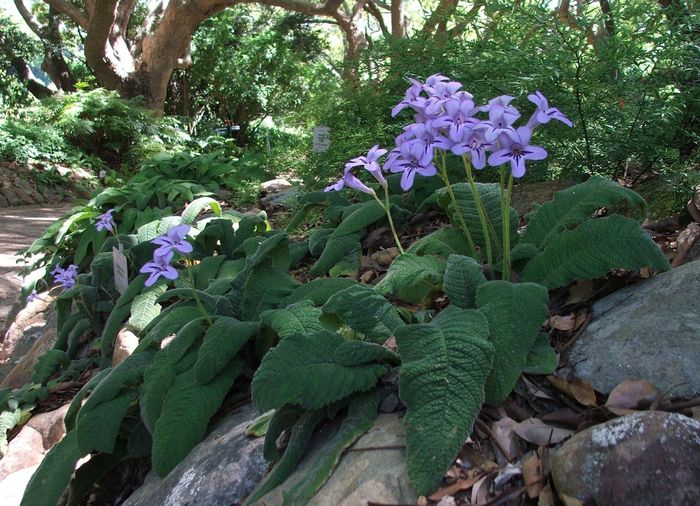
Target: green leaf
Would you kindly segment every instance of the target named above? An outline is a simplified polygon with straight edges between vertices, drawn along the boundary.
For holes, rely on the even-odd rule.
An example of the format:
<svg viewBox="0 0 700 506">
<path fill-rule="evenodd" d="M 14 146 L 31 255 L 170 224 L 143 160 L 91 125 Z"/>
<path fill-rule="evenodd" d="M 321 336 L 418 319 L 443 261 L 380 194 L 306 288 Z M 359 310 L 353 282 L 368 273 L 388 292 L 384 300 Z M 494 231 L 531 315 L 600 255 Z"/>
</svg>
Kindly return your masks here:
<svg viewBox="0 0 700 506">
<path fill-rule="evenodd" d="M 330 237 L 333 233 L 335 229 L 331 228 L 318 228 L 309 231 L 309 250 L 310 254 L 316 257 L 321 255 Z"/>
<path fill-rule="evenodd" d="M 167 475 L 189 452 L 204 435 L 210 420 L 218 409 L 242 368 L 242 362 L 234 362 L 213 380 L 204 385 L 197 383 L 194 368 L 187 370 L 176 377 L 163 402 L 161 414 L 156 423 L 153 439 L 153 468 L 160 477 Z"/>
<path fill-rule="evenodd" d="M 585 221 L 572 231 L 564 232 L 552 239 L 546 249 L 529 262 L 523 273 L 522 280 L 539 283 L 550 289 L 565 286 L 574 281 L 595 278 L 605 276 L 610 269 L 621 268 L 632 270 L 644 267 L 650 267 L 657 271 L 667 271 L 670 266 L 664 254 L 639 225 L 636 221 L 619 215 Z"/>
<path fill-rule="evenodd" d="M 269 410 L 259 416 L 252 422 L 247 426 L 245 431 L 245 435 L 249 437 L 261 437 L 266 435 L 269 429 L 272 420 L 274 416 L 279 410 Z"/>
<path fill-rule="evenodd" d="M 385 276 L 375 287 L 378 293 L 385 295 L 392 293 L 405 302 L 416 304 L 423 304 L 431 300 L 442 287 L 443 276 L 446 266 L 446 260 L 433 256 L 419 256 L 405 252 L 394 260 Z"/>
<path fill-rule="evenodd" d="M 120 296 L 116 303 L 105 324 L 100 341 L 100 346 L 102 357 L 111 357 L 113 352 L 113 344 L 123 323 L 129 315 L 131 310 L 131 302 L 143 289 L 145 280 L 148 278 L 144 275 L 139 275 L 129 284 L 125 293 Z"/>
<path fill-rule="evenodd" d="M 282 433 L 296 423 L 304 412 L 304 409 L 294 405 L 286 404 L 276 410 L 269 410 L 275 413 L 270 420 L 266 434 L 263 451 L 263 455 L 266 460 L 273 462 L 279 459 L 280 455 L 277 445 L 277 441 Z"/>
<path fill-rule="evenodd" d="M 343 366 L 335 356 L 336 350 L 342 346 L 345 341 L 340 335 L 325 331 L 307 335 L 292 335 L 281 341 L 279 345 L 267 353 L 253 379 L 252 388 L 253 401 L 261 412 L 287 404 L 298 404 L 308 409 L 318 409 L 353 393 L 368 390 L 376 384 L 378 378 L 387 372 L 387 366 L 372 363 L 355 366 Z"/>
<path fill-rule="evenodd" d="M 556 352 L 549 343 L 549 336 L 545 333 L 540 333 L 536 339 L 534 344 L 527 357 L 525 365 L 523 368 L 523 373 L 534 374 L 552 374 L 556 371 L 558 364 L 558 358 Z"/>
<path fill-rule="evenodd" d="M 175 374 L 166 349 L 162 350 L 155 355 L 152 365 L 145 370 L 142 383 L 139 390 L 139 402 L 141 418 L 143 422 L 150 432 L 154 432 L 156 422 L 161 412 L 163 402 L 175 378 Z"/>
<path fill-rule="evenodd" d="M 176 304 L 168 308 L 149 324 L 150 329 L 146 328 L 146 334 L 137 347 L 134 353 L 139 352 L 151 347 L 159 346 L 162 340 L 166 337 L 177 332 L 178 330 L 189 322 L 202 316 L 201 312 L 198 308 L 191 306 L 182 306 Z"/>
<path fill-rule="evenodd" d="M 0 457 L 4 457 L 7 455 L 8 443 L 8 432 L 20 423 L 22 416 L 22 410 L 18 407 L 13 410 L 5 410 L 0 413 Z"/>
<path fill-rule="evenodd" d="M 357 205 L 343 216 L 343 220 L 338 226 L 331 237 L 336 238 L 345 235 L 355 233 L 365 228 L 386 216 L 384 208 L 379 203 L 374 200 L 369 200 L 361 204 Z"/>
<path fill-rule="evenodd" d="M 131 316 L 129 319 L 129 326 L 133 328 L 137 332 L 141 332 L 161 311 L 161 306 L 156 302 L 161 295 L 167 290 L 167 284 L 164 282 L 160 282 L 147 289 L 139 295 L 134 298 L 131 307 Z"/>
<path fill-rule="evenodd" d="M 521 241 L 534 244 L 541 250 L 546 248 L 558 235 L 567 230 L 571 230 L 583 222 L 588 220 L 594 212 L 603 207 L 609 208 L 621 204 L 630 206 L 640 219 L 644 217 L 647 205 L 643 198 L 635 192 L 601 176 L 594 176 L 585 182 L 556 193 L 553 200 L 544 204 L 533 213 Z"/>
<path fill-rule="evenodd" d="M 399 391 L 401 399 L 408 407 L 404 420 L 406 428 L 406 454 L 408 475 L 413 486 L 420 495 L 427 495 L 433 491 L 459 451 L 470 433 L 484 399 L 483 384 L 490 370 L 493 357 L 493 347 L 488 341 L 488 323 L 482 314 L 472 309 L 460 309 L 450 306 L 430 324 L 407 325 L 397 330 L 396 338 L 402 360 L 399 376 Z"/>
<path fill-rule="evenodd" d="M 303 301 L 298 303 L 290 305 L 283 309 L 268 310 L 260 314 L 260 318 L 261 322 L 271 327 L 280 338 L 285 338 L 294 334 L 308 334 L 325 329 L 319 319 L 322 314 L 321 310 L 315 307 L 311 301 Z"/>
<path fill-rule="evenodd" d="M 443 289 L 450 301 L 450 303 L 462 308 L 475 308 L 476 293 L 479 286 L 486 282 L 482 266 L 474 259 L 468 256 L 454 255 L 450 255 L 447 261 L 447 265 L 445 271 L 443 285 Z"/>
<path fill-rule="evenodd" d="M 271 309 L 279 307 L 282 301 L 291 294 L 294 289 L 300 284 L 285 272 L 272 268 L 263 267 L 253 269 L 246 281 L 242 303 L 242 315 L 244 320 L 251 321 L 257 320 L 262 312 Z"/>
<path fill-rule="evenodd" d="M 52 349 L 45 352 L 45 354 L 39 357 L 34 367 L 31 382 L 39 384 L 43 384 L 58 370 L 66 367 L 70 364 L 70 360 L 67 354 L 61 350 Z"/>
<path fill-rule="evenodd" d="M 308 412 L 301 416 L 293 428 L 291 434 L 290 439 L 283 457 L 268 475 L 249 496 L 244 505 L 251 505 L 259 499 L 285 481 L 292 472 L 303 455 L 314 429 L 325 416 L 323 410 L 317 410 Z"/>
<path fill-rule="evenodd" d="M 200 197 L 191 202 L 182 213 L 181 217 L 182 219 L 182 223 L 189 224 L 193 224 L 196 218 L 203 209 L 208 206 L 216 216 L 221 216 L 221 206 L 216 200 L 210 197 Z"/>
<path fill-rule="evenodd" d="M 96 451 L 112 453 L 114 448 L 121 424 L 131 403 L 136 399 L 136 390 L 130 390 L 122 393 L 110 400 L 102 403 L 91 409 L 84 415 L 79 418 L 76 428 L 79 448 L 84 455 Z"/>
<path fill-rule="evenodd" d="M 316 305 L 323 305 L 334 294 L 350 286 L 359 285 L 355 280 L 344 278 L 318 278 L 312 280 L 297 287 L 281 304 L 285 306 L 304 300 L 310 300 Z"/>
<path fill-rule="evenodd" d="M 95 486 L 95 484 L 105 477 L 114 467 L 126 458 L 125 452 L 116 452 L 113 454 L 105 454 L 103 453 L 91 456 L 89 460 L 81 465 L 75 472 L 75 476 L 70 483 L 68 500 L 65 506 L 76 506 L 80 505 L 84 498 L 90 494 Z"/>
<path fill-rule="evenodd" d="M 495 350 L 493 366 L 485 385 L 486 402 L 492 405 L 498 405 L 505 400 L 515 385 L 526 363 L 527 357 L 535 342 L 547 315 L 548 292 L 546 288 L 534 283 L 523 283 L 515 284 L 505 281 L 489 281 L 478 288 L 476 301 L 477 307 L 485 316 L 488 321 L 490 332 L 490 338 Z"/>
<path fill-rule="evenodd" d="M 199 339 L 203 337 L 208 326 L 208 322 L 202 316 L 185 324 L 176 334 L 174 339 L 165 348 L 170 359 L 171 364 L 176 364 L 195 344 Z"/>
<path fill-rule="evenodd" d="M 393 306 L 386 299 L 371 287 L 364 285 L 354 284 L 340 291 L 331 297 L 322 308 L 324 313 L 335 315 L 341 321 L 354 330 L 361 333 L 374 342 L 383 342 L 394 334 L 395 329 L 405 324 Z"/>
<path fill-rule="evenodd" d="M 476 187 L 487 216 L 492 225 L 488 228 L 494 252 L 500 251 L 501 247 L 503 223 L 501 208 L 501 189 L 499 184 L 491 183 L 476 183 Z M 479 213 L 470 185 L 466 183 L 452 184 L 452 187 L 459 209 L 475 244 L 485 250 L 486 243 Z M 447 191 L 444 187 L 438 191 L 438 200 L 441 206 L 448 211 L 452 225 L 458 227 L 460 222 L 456 214 L 456 210 L 449 197 Z M 510 215 L 509 219 L 510 237 L 517 237 L 516 231 L 518 222 L 518 215 L 514 208 L 510 208 Z"/>
<path fill-rule="evenodd" d="M 85 397 L 111 372 L 112 368 L 106 368 L 101 371 L 91 378 L 79 391 L 72 400 L 64 418 L 64 422 L 67 432 L 73 431 L 75 424 L 77 415 L 82 406 L 82 402 Z"/>
<path fill-rule="evenodd" d="M 325 452 L 316 460 L 300 482 L 296 483 L 287 491 L 283 493 L 284 504 L 308 504 L 309 500 L 317 493 L 333 472 L 345 450 L 353 444 L 356 440 L 370 429 L 377 414 L 379 399 L 378 390 L 373 391 L 354 397 L 350 402 L 347 415 L 338 431 L 324 445 Z"/>
<path fill-rule="evenodd" d="M 312 276 L 320 276 L 326 273 L 335 265 L 346 256 L 348 251 L 355 249 L 360 243 L 360 239 L 362 235 L 360 232 L 344 235 L 337 237 L 330 237 L 321 255 L 309 271 Z"/>
<path fill-rule="evenodd" d="M 77 462 L 84 454 L 79 450 L 76 431 L 71 431 L 59 442 L 53 446 L 46 455 L 28 483 L 21 501 L 21 506 L 55 506 L 71 480 Z"/>
<path fill-rule="evenodd" d="M 231 317 L 218 317 L 209 328 L 199 349 L 196 362 L 194 367 L 196 381 L 203 385 L 213 380 L 231 361 L 239 351 L 258 330 L 258 323 L 248 322 L 241 322 Z"/>
<path fill-rule="evenodd" d="M 420 256 L 431 255 L 440 256 L 446 258 L 453 254 L 464 255 L 468 255 L 469 251 L 468 244 L 463 234 L 459 229 L 452 227 L 446 227 L 437 230 L 421 238 L 412 244 L 406 253 L 411 253 Z"/>
</svg>

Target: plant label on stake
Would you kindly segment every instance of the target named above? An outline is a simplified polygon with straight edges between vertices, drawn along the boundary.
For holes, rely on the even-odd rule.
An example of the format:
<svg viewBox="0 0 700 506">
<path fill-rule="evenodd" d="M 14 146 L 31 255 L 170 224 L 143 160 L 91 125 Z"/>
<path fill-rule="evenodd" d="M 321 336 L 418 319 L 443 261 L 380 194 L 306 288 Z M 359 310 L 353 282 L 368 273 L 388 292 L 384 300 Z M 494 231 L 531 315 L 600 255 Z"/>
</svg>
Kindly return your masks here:
<svg viewBox="0 0 700 506">
<path fill-rule="evenodd" d="M 330 130 L 327 126 L 320 125 L 314 128 L 313 133 L 313 152 L 324 152 L 328 150 L 330 142 L 329 136 Z"/>
<path fill-rule="evenodd" d="M 128 276 L 127 260 L 124 254 L 120 250 L 113 246 L 113 267 L 115 287 L 120 294 L 123 294 L 126 290 L 129 283 Z"/>
</svg>

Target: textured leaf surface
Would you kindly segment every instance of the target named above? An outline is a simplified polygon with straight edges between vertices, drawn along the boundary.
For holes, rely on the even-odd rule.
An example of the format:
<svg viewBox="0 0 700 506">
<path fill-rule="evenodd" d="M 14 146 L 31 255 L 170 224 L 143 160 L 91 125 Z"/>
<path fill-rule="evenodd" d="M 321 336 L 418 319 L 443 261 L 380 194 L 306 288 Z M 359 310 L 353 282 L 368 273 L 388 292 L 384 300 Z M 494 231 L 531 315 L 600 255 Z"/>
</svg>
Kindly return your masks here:
<svg viewBox="0 0 700 506">
<path fill-rule="evenodd" d="M 355 392 L 370 390 L 387 370 L 386 366 L 372 363 L 355 366 L 343 366 L 334 357 L 335 352 L 345 341 L 340 335 L 325 331 L 307 335 L 292 335 L 281 341 L 279 345 L 267 353 L 253 379 L 252 388 L 253 401 L 261 412 L 288 404 L 298 404 L 308 409 L 318 409 Z"/>
<path fill-rule="evenodd" d="M 404 421 L 406 427 L 407 467 L 410 481 L 419 494 L 426 495 L 433 491 L 459 451 L 471 430 L 484 398 L 483 384 L 490 370 L 493 354 L 493 347 L 488 341 L 488 324 L 484 316 L 476 310 L 449 307 L 430 324 L 407 325 L 397 330 L 396 338 L 402 360 L 399 376 L 400 397 L 408 408 Z"/>
<path fill-rule="evenodd" d="M 70 360 L 65 352 L 61 350 L 52 349 L 39 357 L 34 367 L 31 379 L 33 383 L 43 384 L 59 369 L 65 367 L 70 364 Z"/>
<path fill-rule="evenodd" d="M 194 223 L 195 219 L 204 208 L 209 207 L 216 216 L 221 216 L 221 206 L 216 200 L 210 197 L 200 197 L 191 202 L 187 206 L 181 215 L 182 223 L 190 224 Z"/>
<path fill-rule="evenodd" d="M 283 301 L 282 305 L 287 305 L 304 300 L 310 300 L 316 305 L 322 305 L 334 294 L 350 286 L 359 284 L 352 279 L 342 278 L 316 278 L 298 287 Z"/>
<path fill-rule="evenodd" d="M 475 259 L 467 256 L 455 255 L 451 255 L 448 259 L 445 271 L 443 285 L 443 289 L 452 304 L 462 308 L 475 308 L 476 292 L 479 286 L 486 282 L 482 267 Z"/>
<path fill-rule="evenodd" d="M 131 403 L 136 397 L 136 391 L 130 390 L 120 394 L 114 398 L 98 405 L 79 418 L 76 428 L 79 447 L 83 455 L 96 451 L 112 453 L 114 448 L 121 424 Z"/>
<path fill-rule="evenodd" d="M 478 193 L 491 224 L 489 231 L 494 250 L 499 252 L 503 226 L 500 200 L 501 190 L 499 184 L 491 183 L 476 183 Z M 452 186 L 459 208 L 469 231 L 476 245 L 485 248 L 486 243 L 480 218 L 470 185 L 466 183 L 459 183 Z M 459 221 L 456 215 L 456 211 L 445 188 L 438 190 L 438 200 L 441 206 L 449 211 L 452 225 L 459 228 Z M 518 221 L 518 215 L 514 208 L 510 208 L 509 226 L 511 231 L 511 237 L 517 237 L 516 232 Z"/>
<path fill-rule="evenodd" d="M 444 259 L 433 256 L 419 256 L 409 253 L 405 253 L 396 258 L 393 262 L 384 278 L 375 286 L 375 290 L 382 295 L 393 293 L 405 302 L 419 304 L 424 302 L 441 289 L 446 263 Z"/>
<path fill-rule="evenodd" d="M 495 350 L 493 366 L 485 385 L 486 402 L 493 405 L 498 405 L 509 395 L 516 383 L 526 363 L 527 357 L 537 338 L 547 314 L 548 290 L 542 286 L 534 283 L 523 283 L 515 284 L 504 281 L 490 281 L 480 286 L 477 292 L 477 308 L 486 316 L 490 330 L 490 338 Z"/>
<path fill-rule="evenodd" d="M 277 441 L 280 435 L 286 430 L 294 425 L 304 412 L 304 409 L 298 406 L 287 404 L 274 411 L 274 414 L 270 420 L 264 444 L 263 453 L 266 460 L 273 462 L 279 459 L 280 455 L 277 445 Z"/>
<path fill-rule="evenodd" d="M 205 433 L 210 419 L 215 414 L 239 373 L 243 364 L 239 361 L 224 369 L 218 377 L 205 385 L 201 385 L 196 382 L 194 369 L 190 369 L 177 376 L 164 400 L 160 416 L 157 420 L 153 437 L 153 467 L 157 474 L 162 477 L 168 474 L 189 452 Z"/>
<path fill-rule="evenodd" d="M 273 328 L 276 334 L 282 339 L 294 334 L 307 334 L 316 332 L 325 329 L 319 319 L 323 312 L 314 306 L 313 302 L 309 301 L 303 301 L 298 303 L 290 305 L 283 309 L 270 310 L 262 313 L 260 318 L 262 322 Z"/>
<path fill-rule="evenodd" d="M 642 197 L 635 192 L 601 176 L 594 176 L 585 182 L 556 193 L 553 200 L 542 205 L 531 217 L 526 230 L 522 237 L 522 242 L 535 244 L 538 248 L 543 249 L 560 233 L 566 230 L 571 230 L 581 223 L 589 219 L 594 212 L 603 207 L 609 208 L 617 204 L 625 203 L 632 207 L 638 216 L 643 218 L 646 207 L 646 203 Z"/>
<path fill-rule="evenodd" d="M 377 414 L 379 399 L 378 391 L 374 390 L 351 399 L 348 409 L 348 414 L 338 431 L 331 439 L 324 444 L 325 451 L 314 463 L 301 481 L 297 483 L 284 493 L 284 504 L 307 504 L 311 498 L 316 494 L 332 474 L 344 451 L 353 444 L 356 440 L 370 429 Z"/>
<path fill-rule="evenodd" d="M 176 364 L 204 334 L 207 329 L 207 322 L 204 318 L 200 317 L 189 322 L 177 331 L 174 339 L 169 343 L 165 349 L 172 364 Z"/>
<path fill-rule="evenodd" d="M 552 374 L 556 371 L 558 364 L 558 358 L 555 349 L 549 344 L 549 336 L 545 333 L 540 333 L 528 355 L 525 365 L 523 369 L 523 373 L 536 374 Z"/>
<path fill-rule="evenodd" d="M 174 380 L 175 376 L 167 351 L 168 350 L 162 350 L 155 355 L 153 363 L 144 373 L 143 382 L 139 390 L 140 397 L 139 402 L 141 417 L 148 430 L 153 433 L 155 429 L 155 425 L 157 420 L 160 415 L 163 402 Z"/>
<path fill-rule="evenodd" d="M 198 383 L 205 384 L 214 379 L 230 362 L 238 352 L 258 330 L 258 324 L 249 322 L 241 322 L 231 317 L 218 317 L 209 328 L 199 349 L 195 366 L 195 376 Z"/>
<path fill-rule="evenodd" d="M 242 315 L 244 320 L 249 321 L 257 320 L 262 312 L 271 309 L 278 308 L 283 300 L 290 295 L 299 283 L 288 275 L 287 272 L 272 268 L 263 268 L 254 268 L 245 282 L 245 289 L 242 302 Z"/>
<path fill-rule="evenodd" d="M 561 287 L 574 281 L 602 277 L 611 269 L 620 268 L 632 270 L 644 267 L 650 267 L 657 271 L 667 271 L 670 266 L 665 256 L 636 221 L 619 215 L 586 221 L 573 230 L 557 235 L 543 251 L 529 262 L 523 273 L 522 280 L 539 283 L 550 289 Z"/>
<path fill-rule="evenodd" d="M 348 251 L 351 251 L 357 247 L 362 236 L 360 232 L 334 237 L 330 236 L 320 257 L 312 267 L 310 273 L 314 276 L 320 276 L 328 272 L 331 268 L 345 257 Z"/>
<path fill-rule="evenodd" d="M 268 475 L 251 494 L 244 504 L 247 506 L 252 504 L 259 499 L 285 481 L 292 472 L 303 455 L 314 429 L 324 417 L 323 409 L 316 411 L 311 411 L 303 414 L 293 427 L 287 447 L 282 458 Z"/>
<path fill-rule="evenodd" d="M 451 227 L 446 227 L 437 230 L 421 238 L 412 244 L 406 252 L 421 256 L 428 255 L 442 256 L 446 258 L 453 254 L 464 255 L 469 255 L 469 250 L 467 242 L 463 234 L 459 229 Z"/>
<path fill-rule="evenodd" d="M 404 324 L 393 305 L 388 302 L 385 298 L 371 287 L 366 285 L 355 284 L 340 291 L 331 297 L 322 308 L 324 313 L 333 314 L 352 329 L 361 333 L 374 342 L 383 342 L 393 334 L 394 330 Z"/>
<path fill-rule="evenodd" d="M 77 461 L 84 455 L 78 447 L 77 435 L 76 431 L 71 431 L 46 454 L 38 468 L 28 483 L 21 501 L 21 506 L 55 506 L 69 483 Z"/>
<path fill-rule="evenodd" d="M 159 282 L 139 295 L 134 298 L 131 307 L 131 316 L 129 319 L 129 325 L 137 332 L 142 331 L 161 311 L 161 306 L 156 302 L 161 295 L 166 291 L 168 285 L 164 282 Z"/>
<path fill-rule="evenodd" d="M 146 334 L 137 347 L 135 351 L 138 352 L 151 347 L 159 346 L 162 340 L 169 335 L 174 334 L 189 322 L 202 316 L 200 310 L 193 306 L 174 305 L 169 307 L 158 316 L 150 325 L 150 329 L 146 329 Z"/>
</svg>

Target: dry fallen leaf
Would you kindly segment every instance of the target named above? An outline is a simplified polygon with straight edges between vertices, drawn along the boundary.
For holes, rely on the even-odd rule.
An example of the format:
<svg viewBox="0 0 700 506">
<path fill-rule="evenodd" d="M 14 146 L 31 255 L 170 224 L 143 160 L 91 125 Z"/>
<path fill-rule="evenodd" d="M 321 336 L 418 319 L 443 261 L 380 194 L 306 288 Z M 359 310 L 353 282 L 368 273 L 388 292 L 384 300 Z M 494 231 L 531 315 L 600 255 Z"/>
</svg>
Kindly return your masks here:
<svg viewBox="0 0 700 506">
<path fill-rule="evenodd" d="M 576 319 L 576 313 L 572 313 L 567 315 L 554 315 L 549 318 L 548 322 L 548 326 L 562 331 L 569 331 L 575 329 Z"/>
<path fill-rule="evenodd" d="M 527 494 L 530 499 L 533 499 L 538 497 L 543 488 L 543 476 L 542 476 L 540 460 L 536 452 L 531 452 L 522 465 L 522 472 Z"/>
<path fill-rule="evenodd" d="M 647 408 L 660 398 L 661 393 L 654 384 L 646 380 L 625 380 L 616 386 L 611 392 L 605 404 L 606 407 L 615 414 L 621 414 L 616 411 L 626 411 Z"/>
<path fill-rule="evenodd" d="M 496 452 L 497 458 L 502 452 L 506 452 L 503 456 L 506 462 L 511 461 L 517 457 L 519 452 L 519 443 L 516 435 L 513 429 L 517 422 L 510 418 L 506 417 L 499 420 L 492 424 L 491 428 L 493 436 L 497 443 L 495 446 L 499 451 Z"/>
<path fill-rule="evenodd" d="M 540 492 L 538 502 L 538 506 L 555 506 L 554 497 L 551 487 L 548 482 Z"/>
<path fill-rule="evenodd" d="M 567 305 L 576 304 L 588 300 L 592 295 L 594 291 L 594 281 L 589 279 L 590 280 L 579 281 L 570 288 L 568 297 L 564 303 L 565 307 Z"/>
<path fill-rule="evenodd" d="M 453 496 L 445 496 L 440 500 L 436 506 L 456 506 L 456 502 Z"/>
<path fill-rule="evenodd" d="M 584 506 L 584 503 L 578 499 L 568 496 L 564 494 L 558 494 L 560 499 L 564 504 L 566 506 Z"/>
<path fill-rule="evenodd" d="M 551 375 L 546 378 L 552 385 L 560 391 L 572 397 L 581 404 L 585 406 L 593 407 L 597 406 L 596 394 L 592 386 L 587 382 L 579 378 L 575 378 L 571 380 L 552 375 Z"/>
<path fill-rule="evenodd" d="M 527 388 L 529 394 L 537 398 L 545 399 L 550 400 L 555 400 L 551 396 L 540 387 L 532 382 L 526 377 L 522 375 L 521 379 Z"/>
<path fill-rule="evenodd" d="M 487 502 L 488 493 L 489 489 L 489 485 L 492 480 L 494 476 L 492 473 L 488 475 L 484 476 L 473 486 L 470 500 L 474 504 L 482 504 Z"/>
<path fill-rule="evenodd" d="M 382 346 L 385 348 L 389 349 L 396 352 L 398 351 L 398 349 L 395 336 L 392 335 L 384 342 Z"/>
<path fill-rule="evenodd" d="M 539 446 L 544 446 L 558 443 L 571 436 L 575 431 L 560 428 L 548 425 L 538 418 L 531 418 L 518 423 L 513 429 L 524 440 Z"/>
<path fill-rule="evenodd" d="M 373 270 L 367 270 L 360 276 L 359 281 L 364 284 L 369 284 L 372 279 L 373 279 L 374 275 L 375 274 Z"/>
<path fill-rule="evenodd" d="M 438 501 L 447 496 L 453 496 L 461 491 L 467 490 L 484 476 L 480 473 L 466 479 L 461 479 L 450 485 L 442 488 L 433 493 L 429 498 L 432 501 Z"/>
</svg>

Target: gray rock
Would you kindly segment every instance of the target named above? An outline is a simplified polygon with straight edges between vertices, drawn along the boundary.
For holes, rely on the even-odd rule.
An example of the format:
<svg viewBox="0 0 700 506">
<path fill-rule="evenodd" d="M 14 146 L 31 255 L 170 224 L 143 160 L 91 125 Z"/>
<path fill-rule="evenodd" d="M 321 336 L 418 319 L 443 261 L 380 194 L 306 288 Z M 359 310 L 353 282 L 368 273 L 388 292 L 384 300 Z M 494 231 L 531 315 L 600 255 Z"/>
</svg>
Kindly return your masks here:
<svg viewBox="0 0 700 506">
<path fill-rule="evenodd" d="M 0 207 L 5 207 L 9 206 L 9 203 L 5 197 L 0 192 Z"/>
<path fill-rule="evenodd" d="M 578 500 L 585 504 L 595 504 L 599 506 L 644 506 L 653 505 L 690 506 L 700 504 L 700 422 L 676 413 L 652 412 L 643 412 L 629 415 L 595 426 L 577 434 L 556 451 L 552 461 L 552 476 L 558 493 Z"/>
<path fill-rule="evenodd" d="M 17 195 L 16 191 L 9 188 L 0 188 L 0 193 L 9 204 L 10 206 L 21 205 L 23 202 L 21 198 Z"/>
<path fill-rule="evenodd" d="M 674 395 L 691 395 L 700 391 L 700 314 L 697 297 L 700 292 L 700 262 L 690 262 L 641 283 L 616 292 L 598 301 L 593 308 L 591 323 L 572 348 L 570 358 L 575 367 L 576 376 L 589 381 L 599 392 L 608 393 L 624 379 L 646 379 L 655 384 L 661 391 Z"/>
<path fill-rule="evenodd" d="M 293 186 L 291 182 L 286 179 L 282 178 L 278 178 L 266 181 L 260 184 L 260 188 L 262 192 L 267 194 L 274 193 L 289 189 Z"/>
<path fill-rule="evenodd" d="M 264 438 L 250 438 L 245 435 L 245 429 L 259 413 L 250 405 L 246 405 L 225 416 L 217 422 L 207 437 L 201 442 L 164 478 L 160 478 L 151 470 L 143 485 L 123 503 L 127 506 L 149 506 L 153 505 L 172 506 L 209 506 L 238 504 L 248 495 L 262 478 L 269 466 L 262 456 L 262 449 Z"/>
<path fill-rule="evenodd" d="M 352 506 L 365 504 L 369 501 L 388 504 L 415 504 L 418 498 L 409 483 L 405 463 L 405 442 L 404 427 L 398 414 L 381 414 L 376 420 L 372 428 L 353 445 L 342 457 L 336 469 L 329 479 L 311 499 L 303 504 L 310 506 Z M 291 476 L 280 486 L 263 497 L 256 504 L 268 506 L 295 505 L 299 503 L 283 495 L 308 476 L 308 472 L 314 463 L 325 451 L 324 443 L 333 435 L 332 425 L 329 429 L 317 437 Z"/>
</svg>

